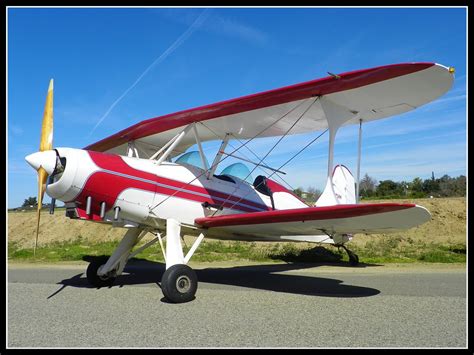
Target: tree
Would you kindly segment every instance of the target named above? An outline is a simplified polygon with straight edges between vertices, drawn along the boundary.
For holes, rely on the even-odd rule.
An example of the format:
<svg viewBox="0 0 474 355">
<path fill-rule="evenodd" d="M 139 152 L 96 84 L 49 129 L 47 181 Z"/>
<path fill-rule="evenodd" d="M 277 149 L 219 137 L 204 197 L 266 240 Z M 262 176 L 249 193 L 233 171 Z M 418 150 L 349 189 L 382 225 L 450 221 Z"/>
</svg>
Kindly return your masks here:
<svg viewBox="0 0 474 355">
<path fill-rule="evenodd" d="M 359 187 L 359 195 L 362 197 L 370 197 L 374 195 L 376 190 L 377 182 L 378 181 L 371 177 L 366 173 L 362 179 L 360 180 Z"/>
<path fill-rule="evenodd" d="M 453 190 L 453 183 L 454 179 L 450 178 L 449 176 L 445 174 L 439 180 L 439 192 L 440 196 L 445 197 L 453 195 L 454 191 Z"/>
<path fill-rule="evenodd" d="M 24 202 L 22 206 L 23 207 L 37 206 L 38 205 L 36 197 L 28 197 L 28 198 L 24 200 Z"/>
<path fill-rule="evenodd" d="M 456 196 L 466 196 L 466 176 L 462 175 L 458 176 L 460 177 L 455 178 L 453 183 L 454 187 L 453 188 L 455 197 Z"/>
<path fill-rule="evenodd" d="M 424 180 L 422 188 L 423 192 L 430 195 L 436 194 L 439 192 L 440 188 L 439 184 L 439 180 L 427 179 L 425 180 Z"/>
<path fill-rule="evenodd" d="M 376 192 L 377 196 L 382 197 L 397 197 L 401 195 L 403 191 L 401 185 L 391 180 L 385 180 L 380 182 L 376 189 Z"/>
<path fill-rule="evenodd" d="M 294 190 L 293 191 L 294 194 L 301 198 L 302 198 L 303 191 L 301 187 L 299 187 Z"/>
<path fill-rule="evenodd" d="M 412 193 L 422 193 L 423 191 L 423 182 L 419 177 L 415 177 L 412 182 L 409 186 L 410 190 L 411 188 Z"/>
<path fill-rule="evenodd" d="M 316 202 L 322 193 L 321 190 L 315 188 L 311 186 L 310 185 L 307 189 L 306 197 L 306 201 L 312 203 Z"/>
<path fill-rule="evenodd" d="M 409 183 L 406 181 L 401 181 L 399 184 L 401 189 L 403 192 L 403 196 L 407 196 L 408 194 Z"/>
</svg>

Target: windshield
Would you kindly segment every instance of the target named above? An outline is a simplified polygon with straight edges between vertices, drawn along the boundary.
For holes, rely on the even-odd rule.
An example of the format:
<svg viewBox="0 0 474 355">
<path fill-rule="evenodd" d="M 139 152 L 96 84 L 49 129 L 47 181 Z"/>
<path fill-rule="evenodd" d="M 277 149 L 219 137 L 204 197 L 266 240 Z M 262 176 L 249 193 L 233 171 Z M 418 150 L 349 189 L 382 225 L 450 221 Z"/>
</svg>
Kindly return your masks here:
<svg viewBox="0 0 474 355">
<path fill-rule="evenodd" d="M 244 180 L 250 183 L 253 181 L 251 174 L 250 176 L 250 171 L 248 167 L 242 163 L 236 163 L 226 167 L 223 171 L 222 169 L 221 175 L 227 175 L 239 178 L 239 179 Z"/>
<path fill-rule="evenodd" d="M 184 154 L 178 157 L 175 161 L 176 164 L 185 164 L 194 166 L 202 169 L 206 169 L 205 168 L 202 163 L 202 161 L 200 155 L 198 151 L 192 151 L 190 152 L 184 153 Z M 206 158 L 206 162 L 209 167 L 209 165 L 207 159 Z"/>
</svg>

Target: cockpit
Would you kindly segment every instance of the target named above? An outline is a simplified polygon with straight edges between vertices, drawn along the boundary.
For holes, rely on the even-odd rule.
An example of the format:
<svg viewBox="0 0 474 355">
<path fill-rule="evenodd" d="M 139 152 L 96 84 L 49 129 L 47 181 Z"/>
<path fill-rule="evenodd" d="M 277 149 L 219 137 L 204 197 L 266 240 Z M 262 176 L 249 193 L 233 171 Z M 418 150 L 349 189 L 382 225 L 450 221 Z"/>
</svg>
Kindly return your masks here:
<svg viewBox="0 0 474 355">
<path fill-rule="evenodd" d="M 247 182 L 250 183 L 253 181 L 250 170 L 247 166 L 242 163 L 235 163 L 228 166 L 221 171 L 220 175 L 222 176 L 226 176 L 235 177 L 239 179 Z"/>
<path fill-rule="evenodd" d="M 253 181 L 250 170 L 247 166 L 242 163 L 238 162 L 230 165 L 226 167 L 218 174 L 213 175 L 218 179 L 231 182 L 236 184 L 236 178 L 240 180 L 248 183 L 252 183 Z M 174 163 L 182 165 L 188 165 L 202 169 L 207 169 L 203 166 L 203 162 L 200 155 L 198 151 L 191 151 L 181 155 L 175 159 Z M 210 165 L 205 157 L 208 168 Z"/>
<path fill-rule="evenodd" d="M 189 165 L 200 168 L 201 169 L 205 169 L 207 168 L 203 166 L 203 163 L 200 155 L 198 151 L 192 151 L 185 153 L 180 156 L 174 161 L 176 164 L 185 165 Z M 209 166 L 209 164 L 206 158 L 205 157 L 207 166 Z"/>
</svg>

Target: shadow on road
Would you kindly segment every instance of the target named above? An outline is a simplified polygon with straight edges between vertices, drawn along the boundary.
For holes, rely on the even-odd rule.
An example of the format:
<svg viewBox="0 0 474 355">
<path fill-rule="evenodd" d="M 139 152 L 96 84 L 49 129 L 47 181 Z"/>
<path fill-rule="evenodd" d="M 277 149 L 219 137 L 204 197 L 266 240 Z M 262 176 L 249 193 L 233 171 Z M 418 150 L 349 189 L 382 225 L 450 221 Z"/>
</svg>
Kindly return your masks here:
<svg viewBox="0 0 474 355">
<path fill-rule="evenodd" d="M 299 263 L 260 265 L 195 269 L 199 282 L 258 289 L 271 291 L 304 295 L 328 297 L 366 297 L 376 295 L 380 293 L 378 289 L 343 284 L 341 280 L 294 274 L 288 275 L 280 272 L 310 268 L 331 264 Z M 160 281 L 165 269 L 165 263 L 151 261 L 143 259 L 133 258 L 128 263 L 122 275 L 118 276 L 112 287 L 122 287 L 126 285 L 135 285 L 155 283 L 160 287 Z M 63 286 L 47 298 L 48 299 L 56 295 L 66 287 L 94 288 L 81 273 L 57 283 Z M 83 260 L 90 262 L 97 258 L 101 258 L 104 256 L 85 256 Z M 378 265 L 361 263 L 358 268 Z M 342 266 L 338 262 L 336 266 Z"/>
</svg>

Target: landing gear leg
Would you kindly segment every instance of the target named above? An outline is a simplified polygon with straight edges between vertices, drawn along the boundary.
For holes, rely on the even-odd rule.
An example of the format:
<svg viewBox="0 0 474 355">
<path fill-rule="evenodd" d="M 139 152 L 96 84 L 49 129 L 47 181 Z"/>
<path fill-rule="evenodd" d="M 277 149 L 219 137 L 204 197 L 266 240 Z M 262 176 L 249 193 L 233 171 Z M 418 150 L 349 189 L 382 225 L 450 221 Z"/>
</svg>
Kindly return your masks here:
<svg viewBox="0 0 474 355">
<path fill-rule="evenodd" d="M 140 238 L 139 237 L 143 230 L 142 228 L 130 228 L 127 232 L 115 251 L 109 258 L 106 257 L 90 263 L 87 269 L 86 276 L 89 283 L 96 287 L 111 286 L 117 277 L 122 273 L 131 251 Z"/>
<path fill-rule="evenodd" d="M 183 303 L 193 300 L 197 290 L 198 282 L 197 276 L 193 269 L 186 264 L 204 237 L 203 233 L 199 236 L 191 248 L 185 258 L 183 254 L 180 236 L 180 226 L 179 222 L 173 219 L 167 219 L 166 230 L 166 238 L 167 242 L 166 249 L 166 270 L 162 277 L 161 284 L 162 291 L 166 299 L 173 303 Z"/>
<path fill-rule="evenodd" d="M 349 259 L 349 262 L 351 266 L 358 266 L 359 264 L 359 259 L 357 255 L 358 254 L 356 254 L 350 250 L 343 244 L 340 246 L 345 250 L 348 255 Z"/>
</svg>

